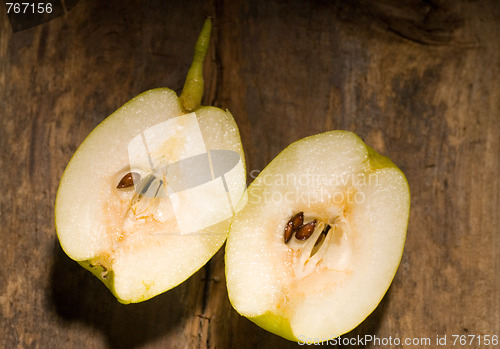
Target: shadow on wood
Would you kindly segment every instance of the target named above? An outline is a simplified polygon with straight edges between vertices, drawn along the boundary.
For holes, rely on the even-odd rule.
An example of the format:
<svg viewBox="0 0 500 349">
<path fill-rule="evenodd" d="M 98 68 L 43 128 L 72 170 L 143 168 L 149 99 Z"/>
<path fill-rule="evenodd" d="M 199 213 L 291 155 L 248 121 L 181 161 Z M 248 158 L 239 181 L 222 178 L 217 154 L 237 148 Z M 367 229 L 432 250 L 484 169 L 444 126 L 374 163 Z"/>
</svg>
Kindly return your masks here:
<svg viewBox="0 0 500 349">
<path fill-rule="evenodd" d="M 131 348 L 140 347 L 164 335 L 174 340 L 178 337 L 182 337 L 184 328 L 190 317 L 196 317 L 197 292 L 200 288 L 192 284 L 196 282 L 197 276 L 193 277 L 179 286 L 165 293 L 145 302 L 125 305 L 118 302 L 111 293 L 97 278 L 66 256 L 56 239 L 54 243 L 53 265 L 51 272 L 51 301 L 58 316 L 65 321 L 72 322 L 79 322 L 98 330 L 105 337 L 111 348 Z"/>
</svg>

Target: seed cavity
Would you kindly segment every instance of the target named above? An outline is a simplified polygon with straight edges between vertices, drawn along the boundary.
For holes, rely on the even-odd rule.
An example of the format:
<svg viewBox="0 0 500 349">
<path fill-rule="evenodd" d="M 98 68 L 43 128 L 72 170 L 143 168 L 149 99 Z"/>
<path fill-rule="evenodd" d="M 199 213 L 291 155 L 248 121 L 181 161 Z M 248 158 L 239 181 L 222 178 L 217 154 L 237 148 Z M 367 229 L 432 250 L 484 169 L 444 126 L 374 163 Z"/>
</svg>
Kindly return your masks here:
<svg viewBox="0 0 500 349">
<path fill-rule="evenodd" d="M 158 193 L 160 189 L 163 184 L 163 181 L 155 176 L 154 174 L 151 174 L 147 176 L 141 182 L 138 189 L 138 194 L 142 196 L 153 197 L 157 197 Z"/>
<path fill-rule="evenodd" d="M 306 240 L 311 237 L 315 229 L 317 222 L 318 221 L 314 220 L 310 222 L 301 226 L 297 231 L 295 235 L 297 239 L 302 241 Z"/>
<path fill-rule="evenodd" d="M 292 237 L 303 224 L 304 218 L 303 212 L 298 212 L 300 213 L 295 214 L 288 222 L 285 227 L 284 232 L 284 243 L 288 243 Z"/>
<path fill-rule="evenodd" d="M 306 212 L 306 214 L 300 211 L 302 224 L 297 228 L 293 224 L 296 214 L 290 219 L 285 227 L 285 241 L 290 252 L 292 258 L 293 271 L 295 278 L 301 279 L 315 271 L 325 269 L 338 272 L 344 271 L 349 268 L 354 248 L 354 233 L 348 219 L 343 212 Z"/>
<path fill-rule="evenodd" d="M 163 199 L 167 195 L 165 187 L 165 180 L 154 174 L 145 175 L 139 182 L 135 183 L 136 189 L 134 194 L 130 201 L 130 209 L 127 214 L 131 219 L 133 216 L 133 220 L 151 217 L 154 219 L 162 214 L 161 210 Z"/>
<path fill-rule="evenodd" d="M 120 189 L 127 188 L 128 188 L 139 182 L 141 177 L 138 173 L 134 172 L 130 172 L 124 175 L 124 176 L 119 182 L 116 188 Z"/>
<path fill-rule="evenodd" d="M 319 236 L 316 241 L 314 246 L 312 250 L 311 249 L 310 257 L 314 256 L 320 249 L 325 241 L 327 235 L 331 228 L 332 227 L 328 224 L 327 223 Z"/>
</svg>

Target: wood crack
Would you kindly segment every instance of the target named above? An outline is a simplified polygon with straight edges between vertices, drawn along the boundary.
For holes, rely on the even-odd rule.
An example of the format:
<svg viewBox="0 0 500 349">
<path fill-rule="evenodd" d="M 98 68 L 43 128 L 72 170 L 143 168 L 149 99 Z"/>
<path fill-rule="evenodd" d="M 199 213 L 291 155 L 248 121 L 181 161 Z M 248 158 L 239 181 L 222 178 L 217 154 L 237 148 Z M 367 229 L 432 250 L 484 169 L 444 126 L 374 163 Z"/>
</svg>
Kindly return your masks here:
<svg viewBox="0 0 500 349">
<path fill-rule="evenodd" d="M 210 293 L 210 284 L 212 271 L 211 260 L 203 268 L 205 275 L 202 279 L 203 285 L 202 297 L 201 302 L 201 314 L 197 315 L 199 319 L 198 334 L 198 348 L 210 348 L 210 323 L 211 318 L 206 314 Z"/>
</svg>

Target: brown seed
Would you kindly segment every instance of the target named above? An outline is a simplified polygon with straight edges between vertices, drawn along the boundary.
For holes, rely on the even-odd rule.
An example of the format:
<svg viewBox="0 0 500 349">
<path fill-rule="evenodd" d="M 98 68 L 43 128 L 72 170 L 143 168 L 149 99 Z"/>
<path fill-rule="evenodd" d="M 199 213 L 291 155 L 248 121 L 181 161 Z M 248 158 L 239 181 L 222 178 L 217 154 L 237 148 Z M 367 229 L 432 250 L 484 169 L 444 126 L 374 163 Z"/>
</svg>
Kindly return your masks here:
<svg viewBox="0 0 500 349">
<path fill-rule="evenodd" d="M 134 182 L 138 182 L 140 179 L 140 175 L 137 173 L 133 172 L 129 172 L 121 179 L 117 186 L 118 189 L 126 188 L 130 187 L 134 185 Z"/>
<path fill-rule="evenodd" d="M 293 222 L 290 220 L 286 225 L 284 231 L 284 241 L 286 244 L 290 240 L 292 236 L 294 231 L 293 230 Z"/>
<path fill-rule="evenodd" d="M 298 212 L 300 213 L 295 214 L 288 222 L 285 227 L 284 232 L 284 241 L 286 244 L 301 225 L 302 227 L 303 221 L 303 212 Z"/>
<path fill-rule="evenodd" d="M 304 215 L 302 211 L 298 213 L 292 218 L 293 224 L 293 229 L 297 229 L 301 226 L 303 225 L 304 219 Z"/>
<path fill-rule="evenodd" d="M 295 235 L 295 237 L 299 240 L 307 240 L 313 233 L 316 226 L 316 220 L 315 220 L 303 225 L 298 229 Z"/>
</svg>

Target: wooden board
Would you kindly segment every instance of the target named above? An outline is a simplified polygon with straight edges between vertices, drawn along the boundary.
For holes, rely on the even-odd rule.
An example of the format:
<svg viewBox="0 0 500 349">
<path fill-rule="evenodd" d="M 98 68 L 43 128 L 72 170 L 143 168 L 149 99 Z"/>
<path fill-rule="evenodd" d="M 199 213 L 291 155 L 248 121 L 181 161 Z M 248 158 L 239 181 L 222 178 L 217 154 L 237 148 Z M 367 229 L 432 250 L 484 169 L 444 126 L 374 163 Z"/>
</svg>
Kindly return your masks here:
<svg viewBox="0 0 500 349">
<path fill-rule="evenodd" d="M 149 88 L 165 86 L 180 91 L 191 58 L 193 45 L 206 15 L 215 17 L 215 28 L 205 73 L 209 80 L 204 103 L 230 109 L 238 123 L 246 152 L 249 180 L 287 145 L 305 136 L 333 129 L 353 130 L 378 151 L 390 157 L 407 175 L 413 198 L 405 253 L 395 280 L 377 310 L 345 338 L 369 335 L 382 339 L 432 339 L 432 344 L 419 347 L 437 347 L 436 339 L 446 336 L 447 344 L 439 347 L 489 348 L 476 340 L 466 345 L 453 344 L 453 335 L 500 335 L 500 40 L 500 4 L 497 0 L 459 1 L 376 0 L 312 1 L 98 1 L 65 1 L 57 17 L 22 31 L 23 20 L 9 18 L 5 7 L 0 7 L 0 181 L 1 185 L 0 214 L 2 247 L 0 251 L 0 348 L 289 348 L 298 346 L 259 328 L 232 310 L 225 287 L 223 250 L 189 280 L 169 292 L 141 304 L 120 305 L 98 280 L 67 257 L 57 241 L 53 218 L 55 194 L 61 174 L 77 146 L 100 121 L 132 97 Z M 381 346 L 365 343 L 365 347 L 397 348 L 394 344 Z"/>
</svg>

